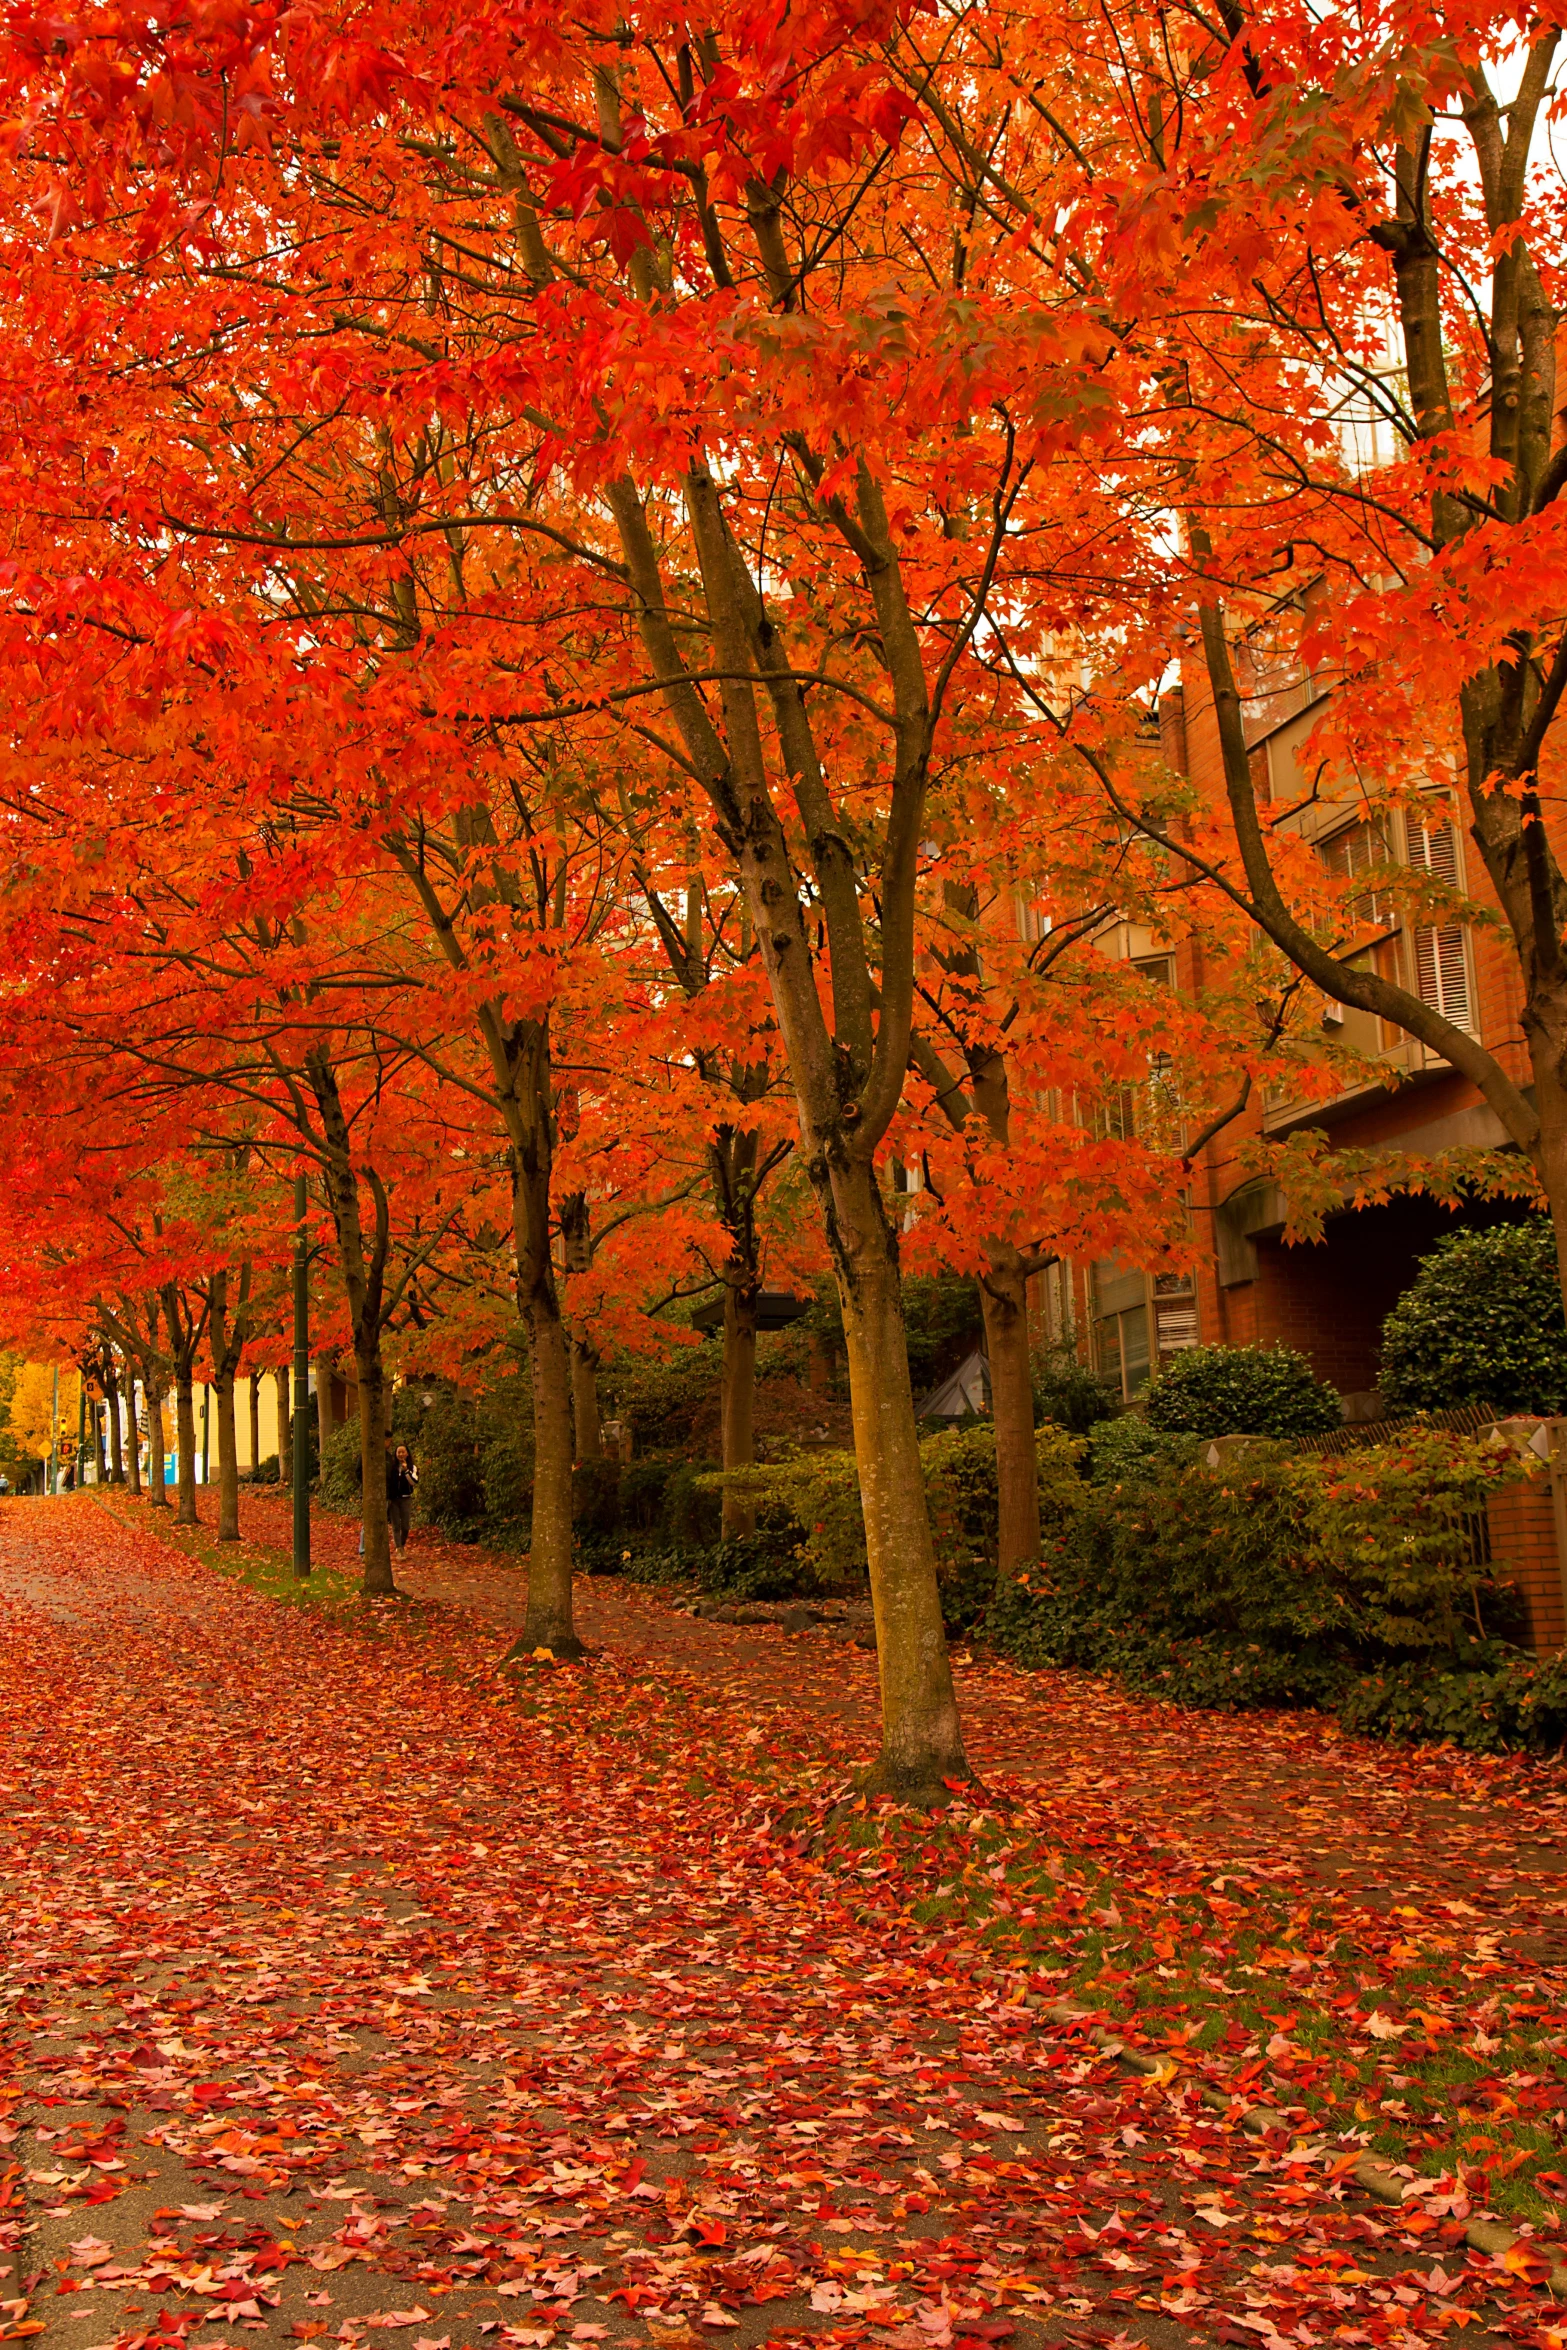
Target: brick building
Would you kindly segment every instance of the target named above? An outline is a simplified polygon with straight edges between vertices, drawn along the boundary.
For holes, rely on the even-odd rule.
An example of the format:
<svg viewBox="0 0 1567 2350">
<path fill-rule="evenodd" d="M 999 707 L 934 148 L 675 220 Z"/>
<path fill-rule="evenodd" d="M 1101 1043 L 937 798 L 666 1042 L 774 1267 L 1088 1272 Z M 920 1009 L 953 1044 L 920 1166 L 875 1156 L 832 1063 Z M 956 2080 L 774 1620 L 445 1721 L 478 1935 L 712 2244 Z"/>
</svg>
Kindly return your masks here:
<svg viewBox="0 0 1567 2350">
<path fill-rule="evenodd" d="M 1324 1128 L 1336 1146 L 1396 1146 L 1427 1157 L 1449 1149 L 1503 1146 L 1505 1131 L 1476 1088 L 1414 1040 L 1365 1013 L 1325 1003 L 1324 1026 L 1396 1081 L 1349 1085 L 1329 1100 L 1270 1094 L 1203 1150 L 1194 1167 L 1189 1205 L 1199 1258 L 1191 1275 L 1147 1272 L 1117 1260 L 1052 1266 L 1041 1280 L 1044 1320 L 1052 1335 L 1073 1329 L 1093 1361 L 1131 1399 L 1161 1362 L 1191 1343 L 1286 1343 L 1300 1349 L 1345 1396 L 1348 1417 L 1374 1417 L 1380 1325 L 1434 1240 L 1459 1224 L 1494 1222 L 1519 1212 L 1505 1203 L 1475 1203 L 1455 1213 L 1417 1196 L 1332 1216 L 1321 1243 L 1284 1244 L 1287 1203 L 1277 1183 L 1249 1178 L 1237 1155 L 1241 1140 Z M 1244 713 L 1259 801 L 1302 808 L 1290 822 L 1340 877 L 1396 862 L 1417 865 L 1485 903 L 1495 899 L 1456 802 L 1435 791 L 1421 811 L 1388 810 L 1373 827 L 1359 803 L 1314 796 L 1300 756 L 1327 698 L 1299 673 L 1252 675 Z M 1414 927 L 1370 889 L 1356 904 L 1352 954 L 1417 993 L 1491 1049 L 1521 1084 L 1529 1082 L 1519 1023 L 1522 986 L 1506 942 L 1468 926 Z M 1197 662 L 1161 706 L 1158 719 L 1166 757 L 1209 795 L 1222 799 L 1222 767 L 1216 721 L 1204 670 Z M 1179 988 L 1203 984 L 1197 948 L 1164 951 L 1148 933 L 1124 923 L 1100 943 Z"/>
</svg>

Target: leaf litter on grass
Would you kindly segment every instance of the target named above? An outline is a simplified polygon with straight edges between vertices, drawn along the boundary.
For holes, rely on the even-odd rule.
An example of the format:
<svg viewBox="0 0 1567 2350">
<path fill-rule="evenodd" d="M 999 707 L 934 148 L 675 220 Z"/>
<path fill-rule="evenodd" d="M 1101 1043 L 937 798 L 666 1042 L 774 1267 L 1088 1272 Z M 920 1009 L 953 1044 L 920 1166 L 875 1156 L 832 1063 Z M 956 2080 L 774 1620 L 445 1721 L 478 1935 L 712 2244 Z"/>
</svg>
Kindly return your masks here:
<svg viewBox="0 0 1567 2350">
<path fill-rule="evenodd" d="M 935 2346 L 965 2341 L 1427 2341 L 1450 2332 L 1551 2344 L 1556 2327 L 1529 2260 L 1480 2257 L 1461 2243 L 1468 2181 L 1416 2183 L 1403 2211 L 1361 2209 L 1317 2141 L 1256 2143 L 1196 2093 L 1213 2059 L 1170 2029 L 1167 2077 L 1140 2078 L 1029 2003 L 1041 1973 L 1079 1980 L 1086 1906 L 1120 1912 L 1087 1924 L 1116 1938 L 1156 1872 L 1080 1867 L 1026 1789 L 1013 1810 L 914 1823 L 833 1812 L 844 1760 L 829 1738 L 807 1757 L 699 1689 L 603 1661 L 587 1672 L 531 1668 L 523 1697 L 453 1670 L 450 1633 L 427 1615 L 370 1639 L 350 1620 L 278 1608 L 97 1512 L 0 1509 L 4 1728 L 13 2126 L 24 2121 L 30 2208 L 79 2209 L 52 2275 L 14 2296 L 13 2331 L 89 2295 L 104 2319 L 70 2331 L 83 2346 L 171 2341 L 197 2324 L 312 2338 L 547 2344 L 821 2340 Z M 1056 1908 L 1021 1917 L 1010 1852 L 1035 1834 Z M 1209 1903 L 1210 1963 L 1230 1971 L 1243 1944 Z M 980 1868 L 996 1897 L 988 1919 L 945 1892 Z M 163 2168 L 157 2208 L 139 2216 L 135 2178 Z"/>
<path fill-rule="evenodd" d="M 1454 2169 L 1472 2203 L 1555 2228 L 1567 2195 L 1563 2108 L 1567 2069 L 1567 1772 L 1560 1763 L 1381 1747 L 1312 1714 L 1198 1715 L 1128 1697 L 1105 1679 L 992 1666 L 963 1675 L 965 1719 L 975 1759 L 1009 1798 L 1007 1817 L 954 1815 L 928 1838 L 894 1816 L 828 1828 L 825 1849 L 867 1874 L 854 1839 L 873 1844 L 922 1923 L 962 1919 L 993 1948 L 1051 1972 L 1053 1993 L 1090 2006 L 1134 2044 L 1173 2042 L 1236 2093 L 1394 2158 L 1407 2150 L 1421 2171 Z M 738 1719 L 749 1723 L 746 1781 L 798 1786 L 806 1727 L 829 1813 L 874 1730 L 874 1666 L 816 1638 L 795 1640 L 780 1675 L 777 1637 L 691 1624 L 645 1587 L 592 1581 L 580 1589 L 585 1627 L 612 1636 L 621 1663 L 637 1654 L 662 1664 L 648 1709 L 687 1698 L 694 1709 L 673 1734 L 693 1757 L 716 1749 L 722 1777 Z M 508 1623 L 520 1605 L 517 1565 L 422 1533 L 413 1574 L 422 1591 L 455 1591 L 468 1611 Z M 348 1551 L 348 1522 L 323 1520 L 326 1544 Z M 439 1617 L 416 1627 L 426 1640 L 444 1636 Z"/>
</svg>

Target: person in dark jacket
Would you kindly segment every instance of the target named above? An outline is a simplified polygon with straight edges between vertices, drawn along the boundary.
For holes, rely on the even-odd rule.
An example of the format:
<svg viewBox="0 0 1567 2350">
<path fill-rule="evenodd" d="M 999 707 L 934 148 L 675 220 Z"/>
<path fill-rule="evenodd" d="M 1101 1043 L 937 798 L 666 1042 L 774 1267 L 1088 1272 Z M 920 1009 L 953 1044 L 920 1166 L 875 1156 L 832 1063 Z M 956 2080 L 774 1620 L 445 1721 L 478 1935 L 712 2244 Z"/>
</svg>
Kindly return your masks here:
<svg viewBox="0 0 1567 2350">
<path fill-rule="evenodd" d="M 412 1504 L 418 1480 L 417 1469 L 408 1443 L 400 1441 L 387 1455 L 387 1502 L 388 1520 L 395 1547 L 400 1552 L 406 1548 L 410 1526 Z"/>
</svg>

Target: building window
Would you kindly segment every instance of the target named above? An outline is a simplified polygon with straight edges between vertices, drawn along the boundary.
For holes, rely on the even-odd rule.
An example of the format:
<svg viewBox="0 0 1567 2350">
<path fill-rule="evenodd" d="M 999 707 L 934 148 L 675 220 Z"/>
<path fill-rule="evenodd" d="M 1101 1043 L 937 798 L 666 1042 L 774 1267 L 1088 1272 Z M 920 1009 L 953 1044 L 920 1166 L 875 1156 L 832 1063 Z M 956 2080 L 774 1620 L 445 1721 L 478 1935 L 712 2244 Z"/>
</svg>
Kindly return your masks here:
<svg viewBox="0 0 1567 2350">
<path fill-rule="evenodd" d="M 1423 1001 L 1456 1026 L 1470 1032 L 1473 1026 L 1473 999 L 1463 924 L 1420 926 L 1414 932 L 1415 989 Z M 1461 856 L 1457 831 L 1443 803 L 1421 814 L 1406 814 L 1406 834 L 1409 866 L 1456 890 L 1463 887 Z"/>
<path fill-rule="evenodd" d="M 1126 1086 L 1115 1089 L 1103 1102 L 1096 1105 L 1092 1114 L 1092 1131 L 1096 1140 L 1133 1141 L 1138 1134 L 1138 1108 L 1137 1089 Z"/>
<path fill-rule="evenodd" d="M 1029 945 L 1039 942 L 1050 934 L 1052 927 L 1051 917 L 1044 911 L 1035 893 L 1019 891 L 1015 895 L 1015 907 L 1018 939 L 1023 943 Z"/>
<path fill-rule="evenodd" d="M 1387 837 L 1380 826 L 1370 822 L 1358 822 L 1321 843 L 1320 853 L 1327 870 L 1339 881 L 1348 881 L 1377 868 L 1385 868 L 1389 860 Z M 1357 895 L 1348 901 L 1348 911 L 1360 927 L 1386 928 L 1393 919 L 1390 902 L 1374 889 Z"/>
<path fill-rule="evenodd" d="M 1199 1335 L 1194 1278 L 1190 1273 L 1157 1275 L 1153 1282 L 1156 1344 L 1160 1365 L 1173 1356 L 1197 1344 Z"/>
<path fill-rule="evenodd" d="M 1093 1273 L 1095 1367 L 1127 1402 L 1143 1391 L 1154 1371 L 1198 1340 L 1197 1306 L 1193 1276 L 1187 1273 L 1150 1276 L 1139 1270 L 1125 1270 L 1115 1258 L 1096 1262 Z"/>
</svg>

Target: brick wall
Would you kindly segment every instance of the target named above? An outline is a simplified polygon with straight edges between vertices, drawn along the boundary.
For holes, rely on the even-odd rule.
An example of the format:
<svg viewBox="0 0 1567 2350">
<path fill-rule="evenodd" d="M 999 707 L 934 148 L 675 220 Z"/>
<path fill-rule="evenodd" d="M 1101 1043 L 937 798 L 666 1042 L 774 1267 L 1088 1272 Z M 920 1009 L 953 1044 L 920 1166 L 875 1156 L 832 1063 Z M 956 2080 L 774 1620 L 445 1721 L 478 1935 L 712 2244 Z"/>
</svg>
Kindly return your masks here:
<svg viewBox="0 0 1567 2350">
<path fill-rule="evenodd" d="M 1567 1642 L 1567 1617 L 1557 1535 L 1558 1502 L 1552 1477 L 1541 1475 L 1503 1489 L 1491 1499 L 1488 1511 L 1492 1565 L 1518 1588 L 1527 1613 L 1527 1641 L 1538 1653 L 1555 1652 Z"/>
</svg>

